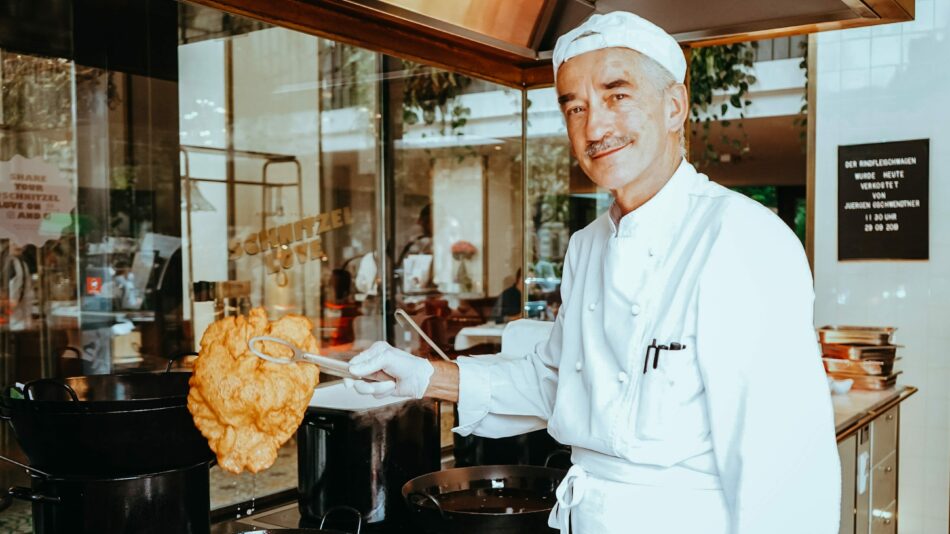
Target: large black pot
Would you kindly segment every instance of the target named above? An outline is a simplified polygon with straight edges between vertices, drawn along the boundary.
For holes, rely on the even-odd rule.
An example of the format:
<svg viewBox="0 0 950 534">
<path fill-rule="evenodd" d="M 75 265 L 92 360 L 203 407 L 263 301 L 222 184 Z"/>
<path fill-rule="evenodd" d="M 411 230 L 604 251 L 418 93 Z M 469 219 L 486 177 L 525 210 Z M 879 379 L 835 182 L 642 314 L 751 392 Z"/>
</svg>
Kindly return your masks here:
<svg viewBox="0 0 950 534">
<path fill-rule="evenodd" d="M 430 473 L 411 480 L 402 489 L 402 494 L 411 510 L 414 523 L 427 534 L 478 534 L 490 532 L 494 534 L 513 534 L 555 532 L 546 525 L 550 512 L 556 502 L 555 490 L 567 472 L 549 467 L 499 465 L 458 468 Z"/>
<path fill-rule="evenodd" d="M 378 401 L 368 396 L 362 396 L 338 382 L 319 387 L 297 433 L 299 509 L 303 521 L 315 525 L 327 511 L 336 506 L 347 506 L 357 509 L 369 529 L 382 529 L 388 532 L 406 532 L 402 526 L 408 523 L 408 512 L 400 494 L 402 486 L 413 477 L 439 469 L 440 455 L 438 408 L 435 401 L 409 399 Z M 343 529 L 340 523 L 328 521 L 330 527 Z"/>
<path fill-rule="evenodd" d="M 85 376 L 34 381 L 21 388 L 6 388 L 0 395 L 0 417 L 9 421 L 20 446 L 29 459 L 31 467 L 62 477 L 123 477 L 154 473 L 210 462 L 214 457 L 205 439 L 196 428 L 186 406 L 190 373 L 154 373 Z"/>
<path fill-rule="evenodd" d="M 41 475 L 31 471 L 31 488 L 12 487 L 0 506 L 7 507 L 13 498 L 32 501 L 32 520 L 35 532 L 39 534 L 93 534 L 116 533 L 157 534 L 208 534 L 210 530 L 209 464 L 204 462 L 192 466 L 163 472 L 119 478 L 65 477 Z"/>
</svg>

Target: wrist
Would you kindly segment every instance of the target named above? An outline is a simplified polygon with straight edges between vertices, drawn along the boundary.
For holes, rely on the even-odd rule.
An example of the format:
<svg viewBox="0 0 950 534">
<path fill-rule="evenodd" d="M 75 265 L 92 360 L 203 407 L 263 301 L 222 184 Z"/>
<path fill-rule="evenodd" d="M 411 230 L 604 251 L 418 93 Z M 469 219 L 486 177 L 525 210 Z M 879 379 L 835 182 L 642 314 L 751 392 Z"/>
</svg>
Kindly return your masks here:
<svg viewBox="0 0 950 534">
<path fill-rule="evenodd" d="M 430 378 L 429 384 L 425 392 L 425 397 L 428 397 L 451 402 L 458 402 L 459 390 L 459 370 L 458 366 L 454 361 L 450 362 L 444 361 L 429 361 L 433 368 L 433 372 Z"/>
</svg>

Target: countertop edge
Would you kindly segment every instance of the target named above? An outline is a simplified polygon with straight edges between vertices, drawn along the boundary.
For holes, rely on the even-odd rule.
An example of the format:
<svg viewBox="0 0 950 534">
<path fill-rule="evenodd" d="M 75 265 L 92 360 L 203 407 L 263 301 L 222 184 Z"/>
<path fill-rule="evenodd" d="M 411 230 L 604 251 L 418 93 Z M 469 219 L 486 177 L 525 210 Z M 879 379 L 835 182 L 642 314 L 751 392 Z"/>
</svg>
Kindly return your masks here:
<svg viewBox="0 0 950 534">
<path fill-rule="evenodd" d="M 836 441 L 841 442 L 853 435 L 861 428 L 892 408 L 918 392 L 918 388 L 913 386 L 900 386 L 894 389 L 893 394 L 884 399 L 867 409 L 857 413 L 843 422 L 836 425 Z"/>
</svg>

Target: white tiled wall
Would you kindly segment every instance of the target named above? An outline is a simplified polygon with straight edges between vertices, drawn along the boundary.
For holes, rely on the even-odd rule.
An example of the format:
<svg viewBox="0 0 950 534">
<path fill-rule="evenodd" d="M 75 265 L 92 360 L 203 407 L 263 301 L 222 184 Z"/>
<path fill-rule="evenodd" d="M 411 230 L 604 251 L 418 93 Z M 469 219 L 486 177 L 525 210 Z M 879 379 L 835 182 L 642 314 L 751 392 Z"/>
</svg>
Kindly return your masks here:
<svg viewBox="0 0 950 534">
<path fill-rule="evenodd" d="M 922 391 L 902 406 L 899 534 L 947 534 L 950 494 L 950 0 L 916 0 L 916 20 L 909 23 L 820 34 L 817 39 L 817 103 L 815 249 L 816 323 L 825 323 L 898 326 L 897 341 L 902 345 L 903 383 L 918 386 Z M 837 262 L 837 146 L 842 145 L 930 138 L 930 262 Z"/>
</svg>

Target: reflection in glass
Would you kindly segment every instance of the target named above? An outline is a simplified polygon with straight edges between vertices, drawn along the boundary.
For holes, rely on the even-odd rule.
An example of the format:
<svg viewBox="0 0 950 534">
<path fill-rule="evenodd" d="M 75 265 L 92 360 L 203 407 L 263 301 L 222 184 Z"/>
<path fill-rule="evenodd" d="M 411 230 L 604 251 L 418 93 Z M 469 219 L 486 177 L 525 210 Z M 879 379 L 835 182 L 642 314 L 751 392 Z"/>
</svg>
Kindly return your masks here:
<svg viewBox="0 0 950 534">
<path fill-rule="evenodd" d="M 521 93 L 490 83 L 404 61 L 394 61 L 387 64 L 402 75 L 389 84 L 391 98 L 401 104 L 401 114 L 392 113 L 394 204 L 392 216 L 395 246 L 394 275 L 396 305 L 405 309 L 442 350 L 449 352 L 491 352 L 499 349 L 501 326 L 491 329 L 492 335 L 475 335 L 473 329 L 502 322 L 521 315 L 521 266 L 520 235 L 522 230 L 521 115 Z M 434 352 L 411 331 L 396 327 L 394 343 L 416 354 L 429 355 Z"/>
</svg>

